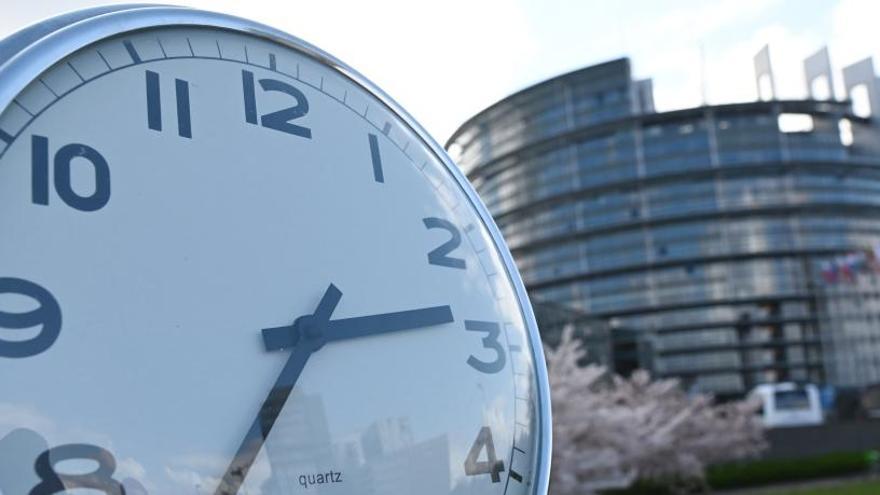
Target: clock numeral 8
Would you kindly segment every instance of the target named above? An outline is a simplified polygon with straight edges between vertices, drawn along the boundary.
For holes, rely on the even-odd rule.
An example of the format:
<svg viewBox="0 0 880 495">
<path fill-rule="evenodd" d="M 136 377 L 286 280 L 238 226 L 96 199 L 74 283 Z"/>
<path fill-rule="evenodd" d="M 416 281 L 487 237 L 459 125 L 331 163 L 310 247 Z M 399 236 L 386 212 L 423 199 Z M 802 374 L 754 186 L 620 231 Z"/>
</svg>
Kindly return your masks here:
<svg viewBox="0 0 880 495">
<path fill-rule="evenodd" d="M 98 490 L 108 495 L 146 495 L 146 490 L 135 480 L 127 479 L 124 484 L 112 478 L 116 468 L 116 461 L 110 452 L 100 447 L 86 444 L 68 444 L 51 448 L 40 455 L 37 459 L 35 465 L 36 472 L 42 481 L 30 491 L 29 495 L 51 495 L 79 488 L 86 489 Z M 96 462 L 98 466 L 93 472 L 82 474 L 72 474 L 58 473 L 55 468 L 56 464 L 70 460 L 88 460 Z"/>
<path fill-rule="evenodd" d="M 53 345 L 60 333 L 62 318 L 61 310 L 57 301 L 49 291 L 37 284 L 26 280 L 15 278 L 0 278 L 0 294 L 14 294 L 31 298 L 37 301 L 40 305 L 37 309 L 23 313 L 11 313 L 0 310 L 0 328 L 16 330 L 21 330 L 43 325 L 40 333 L 29 340 L 7 341 L 0 338 L 0 357 L 15 358 L 29 357 L 40 354 Z"/>
<path fill-rule="evenodd" d="M 107 162 L 101 154 L 93 148 L 83 144 L 74 143 L 63 146 L 56 153 L 54 157 L 54 187 L 57 194 L 65 204 L 79 211 L 88 212 L 99 210 L 105 206 L 109 201 L 111 193 L 110 180 L 110 170 Z M 32 203 L 42 205 L 49 205 L 50 193 L 49 141 L 46 137 L 34 135 L 32 139 Z M 94 171 L 94 191 L 88 196 L 81 195 L 73 189 L 71 173 L 72 163 L 75 158 L 82 158 L 90 163 Z"/>
</svg>

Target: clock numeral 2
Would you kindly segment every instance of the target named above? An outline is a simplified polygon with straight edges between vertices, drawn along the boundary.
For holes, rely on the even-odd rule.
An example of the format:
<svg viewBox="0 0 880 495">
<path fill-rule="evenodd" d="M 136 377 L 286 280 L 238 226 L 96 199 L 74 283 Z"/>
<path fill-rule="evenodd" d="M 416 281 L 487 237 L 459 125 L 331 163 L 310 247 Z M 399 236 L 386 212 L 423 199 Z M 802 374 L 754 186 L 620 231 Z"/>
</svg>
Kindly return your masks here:
<svg viewBox="0 0 880 495">
<path fill-rule="evenodd" d="M 105 449 L 93 445 L 83 444 L 67 444 L 52 448 L 42 453 L 37 459 L 35 465 L 35 470 L 41 481 L 38 485 L 31 490 L 29 495 L 53 495 L 75 489 L 86 489 L 97 490 L 109 495 L 146 495 L 146 491 L 141 484 L 132 479 L 126 479 L 124 484 L 114 479 L 113 475 L 116 469 L 116 461 L 111 453 Z M 96 469 L 90 473 L 78 474 L 57 473 L 55 465 L 66 461 L 79 459 L 93 461 L 98 464 Z"/>
<path fill-rule="evenodd" d="M 479 359 L 472 355 L 468 358 L 467 363 L 475 369 L 483 373 L 492 374 L 500 372 L 504 367 L 506 363 L 506 355 L 502 346 L 499 341 L 499 337 L 501 330 L 499 324 L 492 322 L 465 320 L 465 329 L 469 331 L 484 332 L 489 334 L 481 340 L 484 348 L 494 350 L 496 354 L 495 360 L 490 362 L 486 362 Z"/>
<path fill-rule="evenodd" d="M 60 306 L 57 301 L 49 291 L 37 284 L 26 280 L 15 278 L 0 278 L 0 294 L 15 294 L 31 298 L 40 303 L 38 308 L 25 313 L 9 313 L 0 311 L 0 327 L 15 330 L 22 330 L 42 325 L 41 331 L 31 339 L 25 340 L 8 341 L 0 339 L 0 357 L 15 358 L 21 358 L 35 356 L 45 351 L 52 346 L 59 336 L 62 322 L 62 316 Z"/>
<path fill-rule="evenodd" d="M 54 157 L 54 183 L 55 191 L 64 203 L 77 210 L 87 212 L 97 211 L 104 207 L 109 201 L 111 195 L 110 176 L 110 170 L 107 162 L 97 150 L 86 145 L 74 143 L 63 146 L 56 153 Z M 49 139 L 35 134 L 32 138 L 32 203 L 42 205 L 49 205 L 50 195 Z M 94 171 L 94 191 L 89 196 L 82 196 L 72 188 L 71 167 L 74 158 L 83 158 L 91 164 Z"/>
<path fill-rule="evenodd" d="M 464 259 L 449 256 L 450 253 L 460 246 L 461 242 L 461 235 L 455 225 L 448 221 L 440 218 L 432 217 L 422 219 L 424 224 L 429 230 L 438 228 L 448 231 L 451 235 L 450 240 L 428 253 L 428 260 L 429 264 L 460 269 L 466 269 L 466 263 Z"/>
<path fill-rule="evenodd" d="M 466 458 L 464 466 L 466 474 L 470 476 L 485 474 L 490 474 L 492 482 L 496 483 L 500 482 L 500 477 L 499 473 L 505 471 L 504 461 L 497 459 L 496 452 L 490 428 L 487 426 L 483 426 L 480 431 Z M 486 449 L 487 461 L 478 461 L 482 450 Z"/>
<path fill-rule="evenodd" d="M 161 104 L 160 77 L 158 73 L 147 70 L 146 75 L 147 112 L 148 128 L 157 131 L 162 131 L 162 117 Z M 175 79 L 175 89 L 178 124 L 178 136 L 192 139 L 190 103 L 189 84 L 186 80 Z"/>
<path fill-rule="evenodd" d="M 307 98 L 300 90 L 289 84 L 273 79 L 266 78 L 258 80 L 263 92 L 279 92 L 289 95 L 296 101 L 297 105 L 260 116 L 259 124 L 263 127 L 280 131 L 285 133 L 310 139 L 312 135 L 309 128 L 291 123 L 291 121 L 305 116 L 309 110 L 309 104 Z M 244 97 L 245 117 L 246 123 L 258 125 L 258 114 L 255 85 L 255 78 L 253 72 L 246 70 L 242 70 L 242 81 Z"/>
</svg>

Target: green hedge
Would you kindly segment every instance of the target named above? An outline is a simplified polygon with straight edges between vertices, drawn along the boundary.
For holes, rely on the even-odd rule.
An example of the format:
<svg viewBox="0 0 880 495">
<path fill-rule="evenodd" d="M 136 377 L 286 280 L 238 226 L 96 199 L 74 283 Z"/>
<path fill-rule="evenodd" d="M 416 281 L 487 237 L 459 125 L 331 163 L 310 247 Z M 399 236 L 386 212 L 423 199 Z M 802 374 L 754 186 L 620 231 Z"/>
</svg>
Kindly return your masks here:
<svg viewBox="0 0 880 495">
<path fill-rule="evenodd" d="M 707 473 L 707 481 L 710 486 L 717 489 L 736 488 L 777 483 L 857 474 L 869 470 L 876 461 L 878 453 L 874 451 L 860 451 L 858 452 L 839 452 L 804 458 L 791 459 L 760 460 L 749 462 L 735 463 L 710 467 Z"/>
<path fill-rule="evenodd" d="M 666 484 L 657 481 L 643 480 L 638 480 L 630 487 L 626 489 L 618 489 L 602 491 L 602 495 L 675 495 L 678 493 L 671 487 L 672 483 Z"/>
<path fill-rule="evenodd" d="M 850 475 L 866 472 L 877 463 L 880 454 L 875 451 L 833 453 L 810 457 L 794 459 L 758 460 L 714 466 L 709 468 L 707 474 L 707 485 L 714 489 L 723 489 L 742 488 L 813 479 Z M 630 488 L 619 490 L 610 490 L 601 492 L 606 495 L 671 495 L 680 493 L 687 484 L 652 480 L 639 480 Z M 695 485 L 694 492 L 701 492 L 700 487 Z"/>
</svg>

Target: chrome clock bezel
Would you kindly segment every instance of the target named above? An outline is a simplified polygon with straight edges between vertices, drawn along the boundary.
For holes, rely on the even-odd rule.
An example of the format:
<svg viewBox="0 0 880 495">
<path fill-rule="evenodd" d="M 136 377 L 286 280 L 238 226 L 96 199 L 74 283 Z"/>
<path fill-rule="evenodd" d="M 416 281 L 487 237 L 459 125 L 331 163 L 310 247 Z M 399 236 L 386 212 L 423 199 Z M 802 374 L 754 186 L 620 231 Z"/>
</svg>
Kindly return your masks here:
<svg viewBox="0 0 880 495">
<path fill-rule="evenodd" d="M 537 471 L 533 477 L 533 494 L 545 495 L 548 491 L 552 444 L 550 392 L 542 344 L 528 295 L 509 250 L 489 212 L 465 177 L 440 145 L 395 101 L 361 74 L 339 60 L 307 42 L 274 28 L 234 16 L 174 6 L 134 4 L 91 8 L 52 18 L 24 29 L 0 42 L 0 111 L 4 110 L 37 77 L 56 63 L 79 50 L 99 41 L 124 33 L 153 28 L 178 27 L 201 27 L 227 30 L 265 39 L 295 50 L 340 73 L 377 99 L 410 129 L 445 167 L 474 208 L 490 234 L 505 267 L 508 279 L 514 288 L 527 330 L 531 353 L 535 362 L 539 422 Z"/>
</svg>

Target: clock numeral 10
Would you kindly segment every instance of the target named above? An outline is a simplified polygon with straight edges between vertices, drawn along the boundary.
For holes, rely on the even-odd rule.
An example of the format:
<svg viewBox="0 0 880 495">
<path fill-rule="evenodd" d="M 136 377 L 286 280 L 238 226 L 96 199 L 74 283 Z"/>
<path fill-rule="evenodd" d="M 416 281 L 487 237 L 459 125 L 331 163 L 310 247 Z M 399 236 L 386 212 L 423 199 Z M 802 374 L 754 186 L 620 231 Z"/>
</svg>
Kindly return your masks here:
<svg viewBox="0 0 880 495">
<path fill-rule="evenodd" d="M 492 436 L 491 429 L 487 426 L 483 426 L 480 431 L 466 458 L 464 465 L 465 473 L 470 476 L 486 474 L 490 474 L 492 482 L 496 483 L 500 482 L 500 473 L 505 470 L 504 461 L 497 459 L 496 452 Z M 479 457 L 485 448 L 487 461 L 478 461 Z"/>
<path fill-rule="evenodd" d="M 298 88 L 278 80 L 266 78 L 258 80 L 263 92 L 279 92 L 290 96 L 296 101 L 296 105 L 270 113 L 264 114 L 260 117 L 259 124 L 263 127 L 280 131 L 285 133 L 310 139 L 312 135 L 310 128 L 290 123 L 291 121 L 305 116 L 309 110 L 309 104 L 305 95 Z M 242 81 L 244 97 L 245 117 L 246 123 L 258 125 L 258 114 L 254 73 L 247 70 L 242 70 Z"/>
<path fill-rule="evenodd" d="M 60 333 L 62 322 L 61 308 L 57 301 L 49 291 L 37 284 L 26 280 L 15 278 L 0 278 L 0 294 L 14 294 L 31 298 L 40 304 L 37 308 L 25 313 L 10 313 L 0 310 L 0 328 L 15 330 L 21 330 L 43 325 L 39 333 L 29 340 L 17 340 L 9 341 L 0 339 L 0 357 L 13 358 L 23 358 L 37 355 L 45 351 L 53 345 Z"/>
<path fill-rule="evenodd" d="M 83 144 L 74 143 L 63 146 L 55 153 L 53 162 L 54 188 L 60 199 L 70 207 L 83 212 L 93 212 L 101 209 L 109 202 L 111 194 L 110 169 L 106 160 L 96 149 Z M 49 141 L 47 137 L 35 135 L 32 138 L 32 203 L 40 205 L 50 205 L 50 158 Z M 80 157 L 92 166 L 94 177 L 94 191 L 88 195 L 82 195 L 73 189 L 71 173 L 73 160 Z"/>
</svg>

